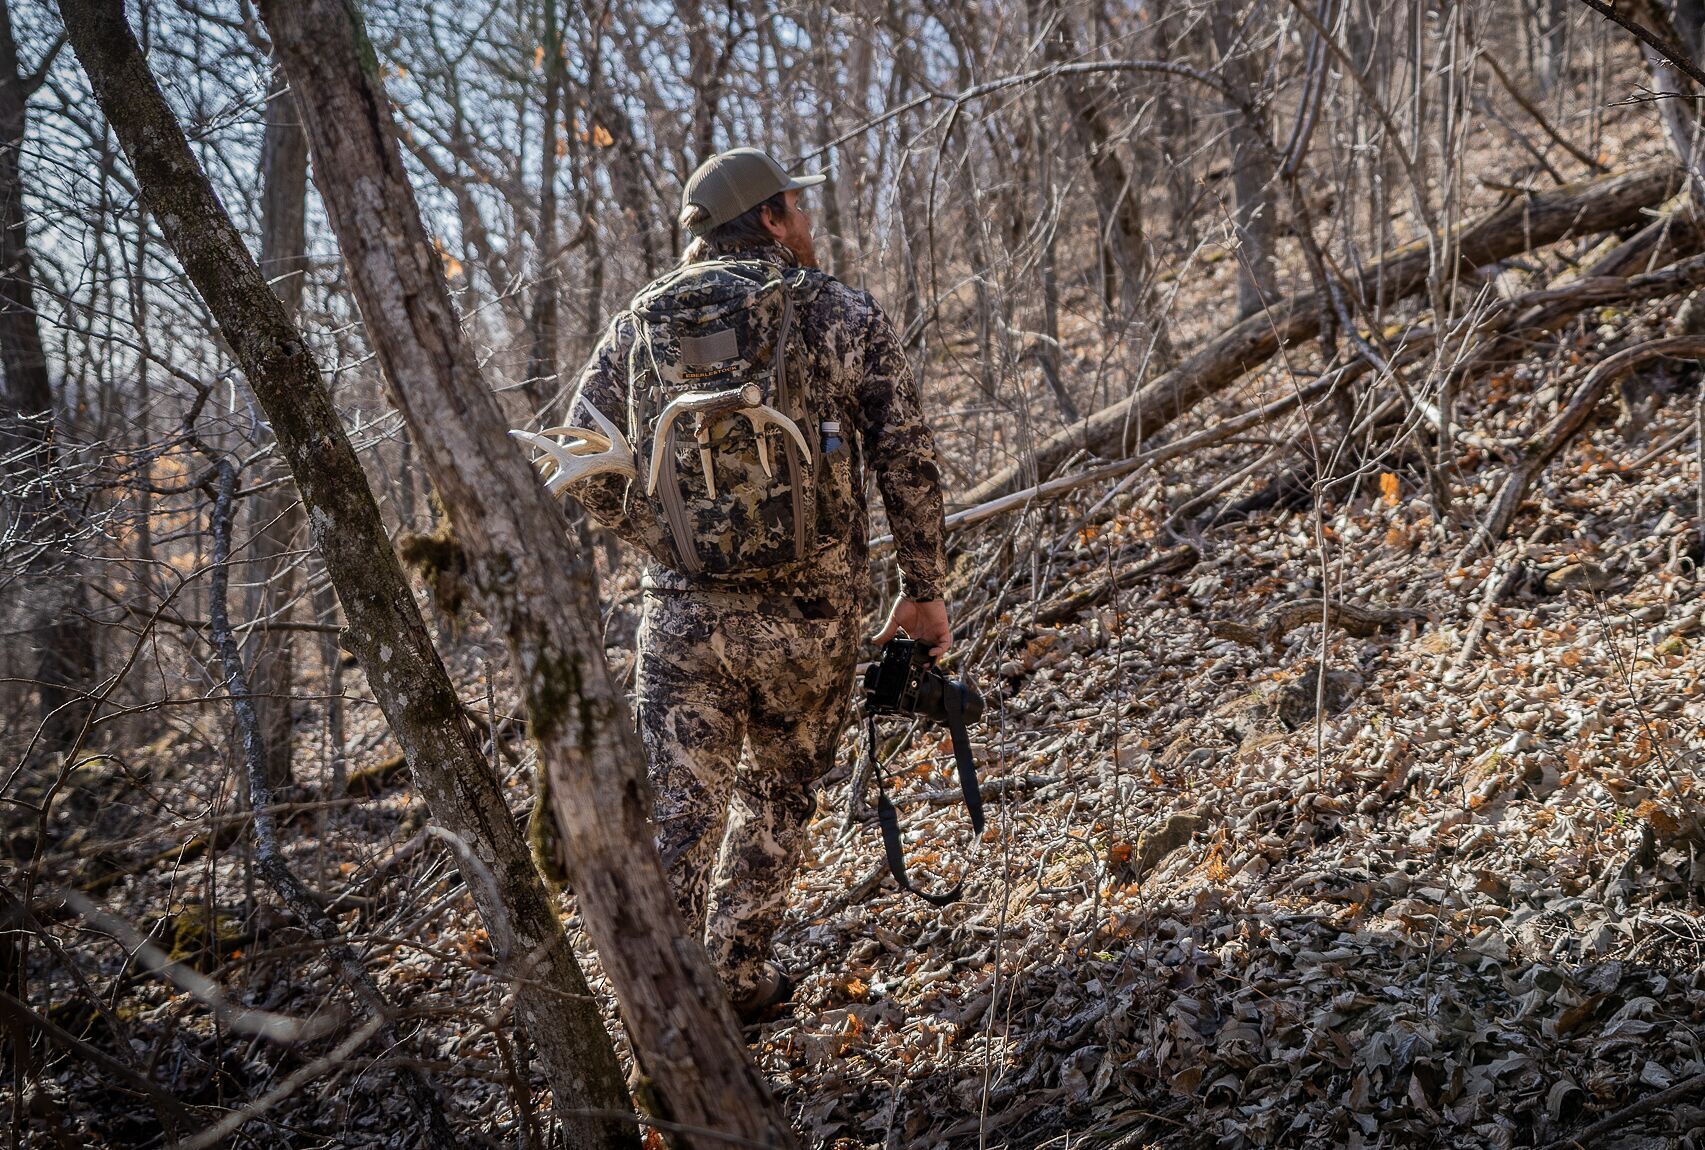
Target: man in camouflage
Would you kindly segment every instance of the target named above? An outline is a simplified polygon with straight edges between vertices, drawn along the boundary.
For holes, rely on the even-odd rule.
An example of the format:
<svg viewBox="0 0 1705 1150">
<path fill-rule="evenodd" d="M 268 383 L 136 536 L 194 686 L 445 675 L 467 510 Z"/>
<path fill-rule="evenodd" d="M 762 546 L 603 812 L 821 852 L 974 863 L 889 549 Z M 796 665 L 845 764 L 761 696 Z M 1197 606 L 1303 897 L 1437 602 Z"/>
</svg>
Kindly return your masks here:
<svg viewBox="0 0 1705 1150">
<path fill-rule="evenodd" d="M 787 999 L 792 985 L 770 955 L 814 803 L 813 784 L 829 770 L 848 721 L 860 621 L 870 591 L 865 471 L 874 472 L 896 543 L 902 591 L 876 643 L 903 630 L 942 654 L 952 640 L 943 593 L 943 503 L 932 439 L 898 335 L 873 299 L 817 270 L 809 219 L 798 197 L 823 176 L 792 178 L 761 151 L 740 149 L 706 160 L 687 183 L 680 222 L 695 236 L 682 265 L 713 258 L 761 261 L 798 280 L 792 339 L 822 422 L 803 431 L 823 435 L 815 478 L 815 550 L 756 575 L 691 572 L 642 496 L 645 478 L 593 475 L 571 488 L 590 513 L 654 559 L 645 575 L 637 683 L 638 720 L 654 794 L 657 839 L 680 909 L 702 939 L 741 1016 L 760 1018 Z M 644 291 L 631 309 L 616 317 L 578 380 L 568 422 L 590 428 L 588 408 L 609 415 L 628 411 Z M 645 429 L 629 425 L 639 449 Z"/>
</svg>

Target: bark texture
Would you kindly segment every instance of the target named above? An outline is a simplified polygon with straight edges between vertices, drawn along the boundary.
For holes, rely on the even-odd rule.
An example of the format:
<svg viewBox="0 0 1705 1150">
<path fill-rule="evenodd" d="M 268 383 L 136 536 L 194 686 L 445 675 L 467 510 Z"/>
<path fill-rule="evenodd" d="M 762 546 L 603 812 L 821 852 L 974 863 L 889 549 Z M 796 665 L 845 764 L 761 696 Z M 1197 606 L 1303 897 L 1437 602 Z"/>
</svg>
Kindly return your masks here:
<svg viewBox="0 0 1705 1150">
<path fill-rule="evenodd" d="M 637 1146 L 632 1121 L 608 1115 L 628 1109 L 625 1085 L 602 1022 L 555 910 L 437 653 L 383 527 L 376 502 L 311 356 L 220 204 L 148 69 L 117 0 L 64 0 L 60 7 L 71 43 L 129 160 L 149 210 L 220 327 L 271 422 L 301 492 L 309 524 L 348 619 L 346 642 L 368 672 L 370 687 L 406 755 L 434 819 L 471 845 L 492 879 L 466 876 L 500 962 L 517 974 L 515 998 L 537 1045 L 573 1146 Z"/>
<path fill-rule="evenodd" d="M 1024 459 L 1002 469 L 962 497 L 961 504 L 979 504 L 1021 486 L 1027 474 L 1045 477 L 1079 449 L 1105 454 L 1128 453 L 1177 417 L 1267 361 L 1281 349 L 1317 336 L 1326 311 L 1314 293 L 1292 295 L 1233 326 L 1186 360 L 1129 397 L 1048 438 L 1036 448 L 1032 473 Z M 1452 246 L 1462 273 L 1575 235 L 1614 230 L 1640 222 L 1644 212 L 1680 190 L 1684 174 L 1673 163 L 1663 162 L 1515 198 L 1464 226 Z M 1368 307 L 1388 305 L 1426 288 L 1430 258 L 1425 242 L 1415 242 L 1359 269 L 1347 289 Z"/>
<path fill-rule="evenodd" d="M 793 1134 L 750 1057 L 709 962 L 681 923 L 653 842 L 642 752 L 627 705 L 604 660 L 590 554 L 571 546 L 563 517 L 509 437 L 500 409 L 461 330 L 401 160 L 395 124 L 360 16 L 345 0 L 264 3 L 261 10 L 306 114 L 315 177 L 343 252 L 370 341 L 467 559 L 469 577 L 485 611 L 507 641 L 548 782 L 583 920 L 620 1000 L 631 1038 L 686 1146 L 722 1147 L 730 1136 L 766 1145 L 792 1146 Z"/>
</svg>

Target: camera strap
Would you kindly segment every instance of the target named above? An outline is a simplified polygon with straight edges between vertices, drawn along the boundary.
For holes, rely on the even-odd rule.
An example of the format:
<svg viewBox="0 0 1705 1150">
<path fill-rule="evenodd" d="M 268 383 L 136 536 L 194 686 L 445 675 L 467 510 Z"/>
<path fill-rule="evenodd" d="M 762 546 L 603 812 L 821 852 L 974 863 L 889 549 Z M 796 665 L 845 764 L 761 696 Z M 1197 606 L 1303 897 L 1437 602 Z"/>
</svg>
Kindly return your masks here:
<svg viewBox="0 0 1705 1150">
<path fill-rule="evenodd" d="M 963 890 L 963 878 L 948 891 L 940 894 L 929 893 L 914 887 L 907 876 L 897 811 L 886 793 L 886 776 L 880 761 L 876 725 L 876 713 L 867 715 L 868 751 L 878 790 L 877 815 L 883 838 L 887 864 L 899 887 L 937 907 L 947 906 L 959 900 Z M 967 804 L 972 808 L 973 825 L 980 834 L 982 827 L 982 810 L 973 767 L 969 765 L 969 740 L 963 735 L 964 725 L 961 719 L 954 724 L 954 744 L 957 758 L 961 743 L 965 748 L 965 757 L 959 761 L 962 787 L 966 778 L 970 778 L 970 789 L 966 791 Z M 958 692 L 947 692 L 956 701 L 950 705 L 950 713 L 958 716 L 960 712 Z"/>
<path fill-rule="evenodd" d="M 955 756 L 958 775 L 963 795 L 974 830 L 979 835 L 983 832 L 985 823 L 980 791 L 963 712 L 968 690 L 962 681 L 953 681 L 943 693 L 943 702 Z"/>
</svg>

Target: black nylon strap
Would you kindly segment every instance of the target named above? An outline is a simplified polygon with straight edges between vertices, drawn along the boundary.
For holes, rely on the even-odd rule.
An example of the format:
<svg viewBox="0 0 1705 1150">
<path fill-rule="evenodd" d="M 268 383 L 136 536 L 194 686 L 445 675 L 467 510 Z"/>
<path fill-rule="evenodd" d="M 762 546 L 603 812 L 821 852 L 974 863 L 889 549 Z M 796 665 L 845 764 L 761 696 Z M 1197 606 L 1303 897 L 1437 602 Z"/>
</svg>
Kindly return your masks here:
<svg viewBox="0 0 1705 1150">
<path fill-rule="evenodd" d="M 876 716 L 872 712 L 867 723 L 870 759 L 878 790 L 877 813 L 883 839 L 887 864 L 899 887 L 937 907 L 947 906 L 959 900 L 963 890 L 963 879 L 947 892 L 940 894 L 932 894 L 921 890 L 912 885 L 907 875 L 899 826 L 897 811 L 886 794 L 885 777 L 878 756 L 878 745 L 876 733 Z"/>
<path fill-rule="evenodd" d="M 963 880 L 943 894 L 932 894 L 913 887 L 907 876 L 896 810 L 884 792 L 879 789 L 877 808 L 878 819 L 881 826 L 888 866 L 898 886 L 937 907 L 947 906 L 959 900 L 963 889 Z"/>
<path fill-rule="evenodd" d="M 956 761 L 958 776 L 974 831 L 980 835 L 984 830 L 985 823 L 979 785 L 963 715 L 964 704 L 968 691 L 963 683 L 954 681 L 944 693 L 943 700 Z"/>
</svg>

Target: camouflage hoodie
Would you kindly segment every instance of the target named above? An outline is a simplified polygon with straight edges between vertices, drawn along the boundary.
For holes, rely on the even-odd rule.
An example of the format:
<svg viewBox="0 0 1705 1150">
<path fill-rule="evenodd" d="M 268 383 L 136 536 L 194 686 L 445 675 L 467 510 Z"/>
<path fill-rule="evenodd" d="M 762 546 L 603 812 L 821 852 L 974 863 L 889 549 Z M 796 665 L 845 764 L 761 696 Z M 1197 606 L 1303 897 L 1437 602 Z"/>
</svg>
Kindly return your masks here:
<svg viewBox="0 0 1705 1150">
<path fill-rule="evenodd" d="M 652 557 L 645 586 L 660 590 L 721 590 L 798 600 L 807 617 L 829 617 L 862 607 L 867 599 L 869 518 L 864 474 L 874 472 L 895 538 L 903 595 L 920 601 L 942 597 L 945 565 L 943 501 L 932 436 L 922 417 L 914 378 L 895 330 L 870 295 L 814 272 L 792 337 L 814 384 L 817 419 L 839 421 L 847 449 L 822 458 L 825 466 L 851 469 L 844 481 L 818 483 L 818 549 L 810 556 L 760 574 L 735 577 L 689 576 L 665 565 L 670 553 L 665 529 L 656 521 L 637 482 L 606 474 L 590 477 L 571 488 L 594 519 Z M 637 332 L 632 311 L 617 314 L 578 380 L 569 409 L 569 424 L 593 426 L 583 407 L 590 404 L 621 427 L 627 422 L 629 357 Z M 797 259 L 780 244 L 765 244 L 737 254 L 793 268 Z M 641 438 L 627 426 L 631 442 Z"/>
</svg>

